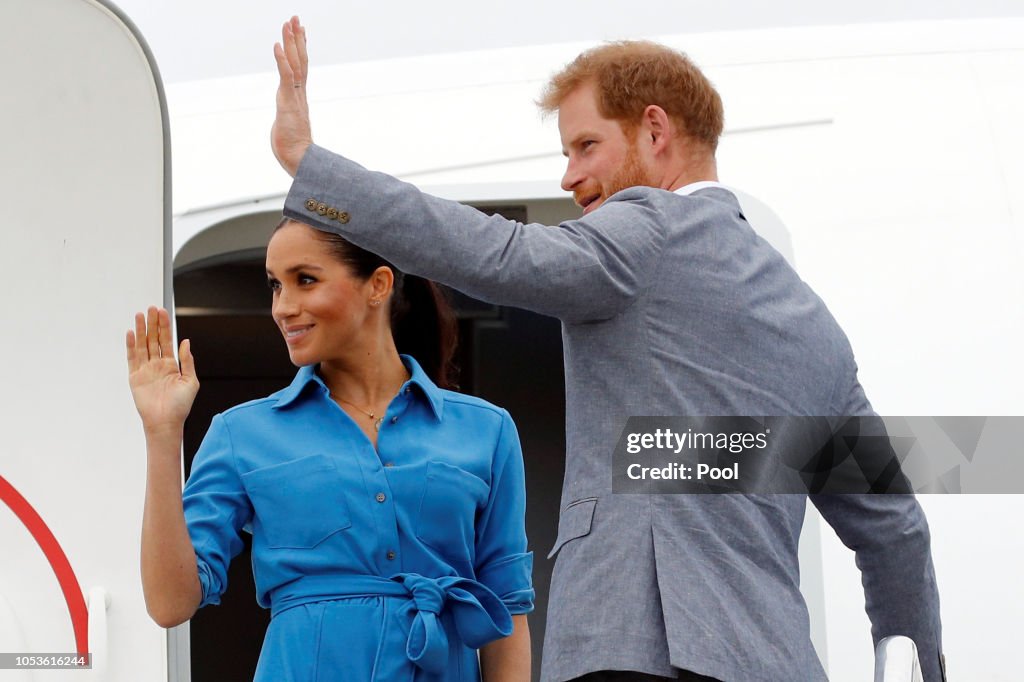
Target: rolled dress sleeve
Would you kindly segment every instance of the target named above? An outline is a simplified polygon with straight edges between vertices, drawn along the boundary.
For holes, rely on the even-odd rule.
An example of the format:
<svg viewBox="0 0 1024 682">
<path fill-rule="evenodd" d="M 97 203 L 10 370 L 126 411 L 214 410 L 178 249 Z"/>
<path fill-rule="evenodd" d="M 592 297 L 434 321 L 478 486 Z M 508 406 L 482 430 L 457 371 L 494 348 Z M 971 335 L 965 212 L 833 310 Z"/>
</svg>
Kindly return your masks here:
<svg viewBox="0 0 1024 682">
<path fill-rule="evenodd" d="M 486 506 L 479 515 L 476 525 L 476 572 L 478 580 L 494 592 L 503 602 L 511 614 L 524 614 L 533 610 L 534 591 L 532 585 L 533 552 L 527 552 L 527 539 L 525 527 L 525 511 L 526 507 L 525 476 L 521 446 L 515 426 L 507 411 L 502 410 L 503 420 L 494 458 L 490 491 Z"/>
<path fill-rule="evenodd" d="M 183 505 L 188 531 L 196 554 L 198 573 L 202 589 L 202 599 L 200 607 L 220 603 L 220 596 L 227 587 L 227 572 L 230 562 L 244 547 L 240 532 L 252 519 L 253 511 L 237 470 L 229 429 L 222 415 L 216 415 L 194 459 L 190 475 L 183 491 Z"/>
</svg>

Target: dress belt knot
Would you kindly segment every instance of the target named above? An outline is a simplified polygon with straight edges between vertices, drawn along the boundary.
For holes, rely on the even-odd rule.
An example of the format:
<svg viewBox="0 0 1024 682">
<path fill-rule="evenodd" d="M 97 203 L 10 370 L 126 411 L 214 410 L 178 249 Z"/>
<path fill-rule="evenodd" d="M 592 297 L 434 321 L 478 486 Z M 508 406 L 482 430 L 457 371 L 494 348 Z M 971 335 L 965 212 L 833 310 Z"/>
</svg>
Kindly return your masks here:
<svg viewBox="0 0 1024 682">
<path fill-rule="evenodd" d="M 467 646 L 478 648 L 496 639 L 510 635 L 513 628 L 511 616 L 505 604 L 488 588 L 476 581 L 464 578 L 448 576 L 437 578 L 428 578 L 418 574 L 405 573 L 392 576 L 391 580 L 401 584 L 408 592 L 411 621 L 405 652 L 412 662 L 427 672 L 438 673 L 443 671 L 448 660 L 448 637 L 437 616 L 445 609 L 450 613 L 460 637 Z"/>
<path fill-rule="evenodd" d="M 429 673 L 442 673 L 448 661 L 449 639 L 441 619 L 449 616 L 461 641 L 469 647 L 477 648 L 512 633 L 513 623 L 508 608 L 492 590 L 476 580 L 452 576 L 433 578 L 414 573 L 399 573 L 387 578 L 377 575 L 355 575 L 309 576 L 291 585 L 289 591 L 273 595 L 272 616 L 304 604 L 358 596 L 380 596 L 397 598 L 402 601 L 392 613 L 406 640 L 406 654 L 411 662 Z"/>
<path fill-rule="evenodd" d="M 444 591 L 436 581 L 417 574 L 402 574 L 401 581 L 409 591 L 418 611 L 439 614 L 443 607 L 446 596 Z"/>
</svg>

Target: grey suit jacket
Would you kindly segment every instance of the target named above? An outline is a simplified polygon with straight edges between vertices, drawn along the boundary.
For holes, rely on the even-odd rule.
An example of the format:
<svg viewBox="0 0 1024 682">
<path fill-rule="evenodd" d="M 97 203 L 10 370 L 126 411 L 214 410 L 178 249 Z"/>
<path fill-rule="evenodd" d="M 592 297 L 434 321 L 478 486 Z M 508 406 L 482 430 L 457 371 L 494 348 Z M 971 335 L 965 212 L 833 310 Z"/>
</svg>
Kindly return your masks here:
<svg viewBox="0 0 1024 682">
<path fill-rule="evenodd" d="M 778 254 L 751 230 L 730 192 L 708 188 L 688 197 L 642 186 L 619 192 L 590 214 L 556 228 L 513 222 L 424 194 L 411 186 L 313 146 L 304 158 L 284 207 L 288 217 L 339 233 L 408 272 L 435 279 L 485 301 L 533 310 L 562 320 L 567 406 L 567 459 L 543 661 L 542 679 L 554 682 L 602 669 L 634 670 L 669 676 L 680 668 L 726 680 L 789 682 L 826 678 L 810 642 L 808 614 L 799 590 L 797 545 L 807 497 L 802 495 L 612 495 L 611 453 L 628 416 L 733 415 L 870 415 L 847 339 L 822 302 Z M 812 500 L 843 541 L 857 553 L 874 640 L 897 633 L 913 637 L 920 651 L 926 681 L 941 680 L 938 600 L 925 517 L 913 496 L 812 496 Z"/>
</svg>

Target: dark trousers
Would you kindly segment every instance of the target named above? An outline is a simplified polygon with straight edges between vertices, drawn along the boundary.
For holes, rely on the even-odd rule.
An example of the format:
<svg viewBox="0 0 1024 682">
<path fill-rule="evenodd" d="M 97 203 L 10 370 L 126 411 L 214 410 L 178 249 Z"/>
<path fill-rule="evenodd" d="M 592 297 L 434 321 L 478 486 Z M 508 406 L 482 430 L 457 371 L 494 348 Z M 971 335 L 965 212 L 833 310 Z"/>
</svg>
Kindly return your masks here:
<svg viewBox="0 0 1024 682">
<path fill-rule="evenodd" d="M 720 682 L 715 678 L 704 676 L 689 671 L 681 670 L 676 678 L 670 678 L 633 671 L 598 671 L 577 678 L 572 682 L 667 682 L 671 680 L 676 680 L 684 682 Z"/>
</svg>

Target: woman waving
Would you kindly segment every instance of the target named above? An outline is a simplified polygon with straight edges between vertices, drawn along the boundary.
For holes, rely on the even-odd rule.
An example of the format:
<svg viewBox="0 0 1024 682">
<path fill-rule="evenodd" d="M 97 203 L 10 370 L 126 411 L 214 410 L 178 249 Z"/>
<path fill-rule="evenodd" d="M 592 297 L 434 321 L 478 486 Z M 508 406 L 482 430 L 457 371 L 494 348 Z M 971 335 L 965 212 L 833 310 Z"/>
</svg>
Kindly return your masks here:
<svg viewBox="0 0 1024 682">
<path fill-rule="evenodd" d="M 137 317 L 127 339 L 130 386 L 146 432 L 148 467 L 142 555 L 143 584 L 148 610 L 159 624 L 168 628 L 189 619 L 199 607 L 217 603 L 225 587 L 228 563 L 241 551 L 243 530 L 253 534 L 253 566 L 258 602 L 272 613 L 257 669 L 256 680 L 479 680 L 529 680 L 530 672 L 527 614 L 533 607 L 532 555 L 526 550 L 524 472 L 518 436 L 508 413 L 484 401 L 448 390 L 455 335 L 453 314 L 432 283 L 400 273 L 384 261 L 331 233 L 283 220 L 268 243 L 267 272 L 276 323 L 299 370 L 290 386 L 265 398 L 245 403 L 216 416 L 193 462 L 191 474 L 182 492 L 179 470 L 183 425 L 199 386 L 189 342 L 180 344 L 180 367 L 174 359 L 168 312 L 153 308 Z"/>
</svg>

